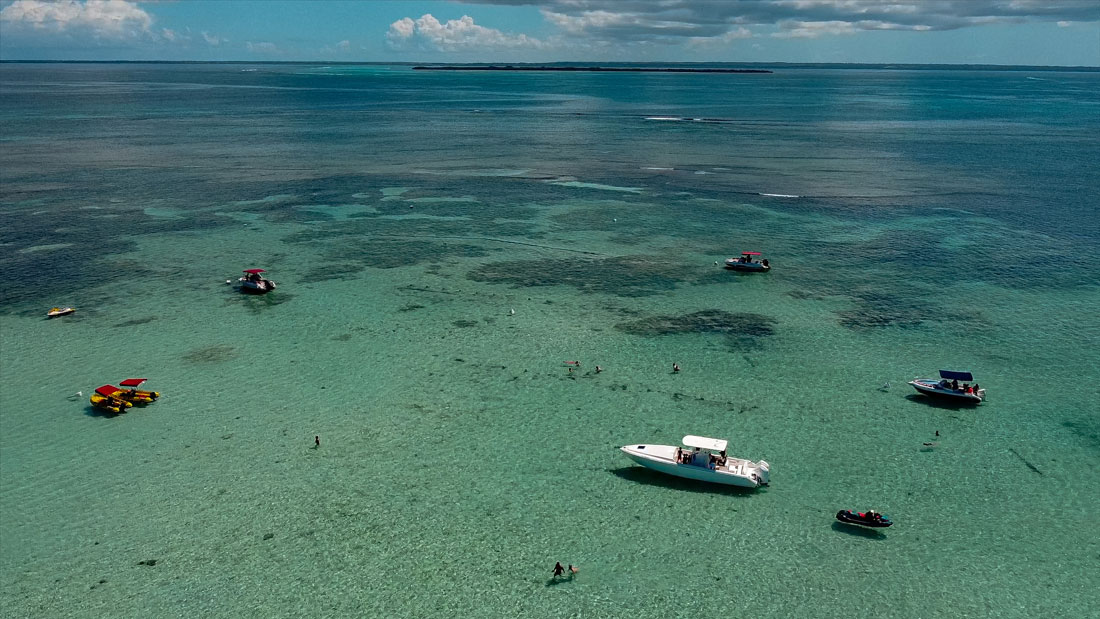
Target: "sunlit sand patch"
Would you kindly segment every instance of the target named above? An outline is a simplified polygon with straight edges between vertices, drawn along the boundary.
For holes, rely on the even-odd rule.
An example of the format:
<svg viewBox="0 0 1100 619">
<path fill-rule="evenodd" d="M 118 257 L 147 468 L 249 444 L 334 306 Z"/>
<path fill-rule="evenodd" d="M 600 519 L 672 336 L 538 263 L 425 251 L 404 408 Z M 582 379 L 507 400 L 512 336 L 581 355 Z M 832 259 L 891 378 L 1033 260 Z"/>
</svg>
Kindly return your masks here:
<svg viewBox="0 0 1100 619">
<path fill-rule="evenodd" d="M 33 246 L 20 250 L 19 253 L 23 254 L 37 252 L 53 251 L 66 248 L 73 246 L 73 243 L 58 243 L 56 244 L 50 244 Z"/>
<path fill-rule="evenodd" d="M 639 194 L 643 192 L 643 188 L 631 187 L 622 187 L 596 183 L 592 183 L 577 181 L 551 181 L 550 184 L 567 187 L 591 189 Z"/>
<path fill-rule="evenodd" d="M 534 170 L 528 169 L 462 169 L 460 170 L 420 170 L 419 173 L 446 176 L 469 177 L 522 177 L 529 174 Z"/>
<path fill-rule="evenodd" d="M 438 203 L 467 203 L 478 202 L 478 200 L 471 196 L 463 196 L 459 197 L 425 197 L 406 199 L 406 202 L 427 204 Z"/>
<path fill-rule="evenodd" d="M 297 210 L 305 212 L 314 212 L 326 215 L 331 220 L 336 221 L 345 220 L 351 217 L 358 217 L 367 214 L 372 214 L 380 212 L 376 208 L 360 204 L 345 204 L 343 205 L 306 205 L 293 207 Z"/>
<path fill-rule="evenodd" d="M 401 195 L 411 190 L 413 188 L 405 187 L 387 187 L 379 189 L 383 196 L 381 200 L 386 201 L 400 199 Z"/>
<path fill-rule="evenodd" d="M 245 206 L 269 204 L 287 202 L 296 199 L 296 196 L 288 194 L 278 194 L 255 200 L 241 200 L 231 203 L 235 206 Z"/>
</svg>

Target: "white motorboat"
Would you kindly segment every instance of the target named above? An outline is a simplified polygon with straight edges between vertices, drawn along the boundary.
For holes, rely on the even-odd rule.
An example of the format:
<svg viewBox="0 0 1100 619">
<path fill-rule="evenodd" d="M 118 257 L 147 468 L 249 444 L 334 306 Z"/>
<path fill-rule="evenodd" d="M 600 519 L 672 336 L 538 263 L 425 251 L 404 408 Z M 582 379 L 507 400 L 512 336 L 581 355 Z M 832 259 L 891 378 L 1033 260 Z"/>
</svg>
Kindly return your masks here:
<svg viewBox="0 0 1100 619">
<path fill-rule="evenodd" d="M 963 372 L 940 370 L 940 379 L 928 378 L 917 378 L 909 382 L 918 392 L 930 396 L 965 404 L 979 404 L 985 400 L 986 390 L 980 388 L 978 384 L 969 384 L 974 380 L 971 372 Z M 960 380 L 964 381 L 963 385 L 958 384 Z"/>
<path fill-rule="evenodd" d="M 729 258 L 725 260 L 725 268 L 732 270 L 750 272 L 766 272 L 770 270 L 770 265 L 768 259 L 757 260 L 753 258 L 761 256 L 761 252 L 749 251 L 744 251 L 739 258 Z"/>
<path fill-rule="evenodd" d="M 763 460 L 756 462 L 726 456 L 726 440 L 689 435 L 682 438 L 683 446 L 640 444 L 623 446 L 619 449 L 633 461 L 648 468 L 671 475 L 708 482 L 751 488 L 769 484 L 769 464 Z"/>
</svg>

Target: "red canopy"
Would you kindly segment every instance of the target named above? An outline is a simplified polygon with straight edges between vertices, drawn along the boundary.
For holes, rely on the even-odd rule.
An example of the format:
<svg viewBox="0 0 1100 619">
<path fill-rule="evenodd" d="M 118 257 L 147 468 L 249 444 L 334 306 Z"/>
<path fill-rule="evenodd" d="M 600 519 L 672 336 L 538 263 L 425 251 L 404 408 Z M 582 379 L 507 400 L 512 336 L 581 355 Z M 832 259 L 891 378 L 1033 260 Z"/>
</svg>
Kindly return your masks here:
<svg viewBox="0 0 1100 619">
<path fill-rule="evenodd" d="M 106 396 L 110 396 L 117 392 L 121 391 L 118 387 L 108 384 L 109 385 L 104 385 L 96 389 L 95 392 L 101 395 Z"/>
<path fill-rule="evenodd" d="M 750 251 L 749 251 L 742 252 L 742 255 L 762 255 L 761 252 Z"/>
<path fill-rule="evenodd" d="M 143 378 L 131 378 L 120 382 L 118 385 L 128 387 L 135 387 L 140 385 L 149 379 Z"/>
<path fill-rule="evenodd" d="M 248 269 L 243 271 L 243 272 L 248 273 L 261 273 L 266 271 L 263 269 Z"/>
</svg>

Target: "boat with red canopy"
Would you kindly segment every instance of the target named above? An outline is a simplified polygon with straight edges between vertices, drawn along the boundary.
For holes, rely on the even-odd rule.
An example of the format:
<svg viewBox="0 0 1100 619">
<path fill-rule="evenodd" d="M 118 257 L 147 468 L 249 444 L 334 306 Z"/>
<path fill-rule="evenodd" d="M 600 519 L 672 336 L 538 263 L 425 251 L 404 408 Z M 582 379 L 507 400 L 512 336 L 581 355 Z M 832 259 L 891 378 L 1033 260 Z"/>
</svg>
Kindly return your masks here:
<svg viewBox="0 0 1100 619">
<path fill-rule="evenodd" d="M 766 272 L 770 270 L 770 265 L 767 259 L 758 260 L 754 259 L 762 255 L 760 252 L 752 251 L 741 252 L 740 258 L 729 258 L 725 260 L 725 268 L 732 270 L 750 272 Z"/>
<path fill-rule="evenodd" d="M 130 389 L 124 390 L 120 390 L 119 397 L 133 404 L 146 404 L 157 400 L 160 395 L 158 391 L 151 391 L 137 390 L 136 388 L 148 380 L 145 378 L 129 378 L 119 383 L 120 387 L 127 387 Z"/>
<path fill-rule="evenodd" d="M 260 274 L 265 273 L 265 269 L 254 268 L 244 270 L 245 276 L 239 278 L 240 286 L 240 290 L 245 293 L 256 294 L 264 294 L 275 289 L 276 285 L 274 281 L 264 278 Z"/>
<path fill-rule="evenodd" d="M 97 388 L 92 394 L 90 398 L 90 402 L 94 407 L 118 414 L 133 406 L 132 403 L 122 398 L 123 391 L 114 385 L 107 384 Z"/>
</svg>

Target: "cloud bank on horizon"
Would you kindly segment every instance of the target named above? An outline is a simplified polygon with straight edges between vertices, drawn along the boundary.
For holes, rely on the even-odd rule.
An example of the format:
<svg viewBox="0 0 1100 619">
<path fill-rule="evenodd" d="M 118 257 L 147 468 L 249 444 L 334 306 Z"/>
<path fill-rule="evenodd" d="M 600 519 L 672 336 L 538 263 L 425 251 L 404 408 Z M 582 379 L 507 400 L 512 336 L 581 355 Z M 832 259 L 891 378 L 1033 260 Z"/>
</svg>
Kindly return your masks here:
<svg viewBox="0 0 1100 619">
<path fill-rule="evenodd" d="M 988 35 L 991 51 L 1007 43 L 996 38 L 1016 37 L 1016 46 L 1035 48 L 1034 64 L 1060 64 L 1041 57 L 1059 48 L 1074 40 L 1063 35 L 1076 30 L 1081 43 L 1075 64 L 1100 65 L 1100 0 L 467 0 L 419 2 L 337 3 L 322 2 L 240 3 L 164 3 L 129 0 L 0 0 L 0 59 L 32 58 L 66 50 L 76 58 L 97 59 L 300 60 L 533 61 L 574 60 L 745 60 L 898 62 L 882 49 L 895 40 L 911 48 L 922 33 L 930 41 L 957 41 L 932 37 L 967 29 L 978 39 Z M 983 61 L 981 50 L 961 50 L 957 62 Z"/>
</svg>

